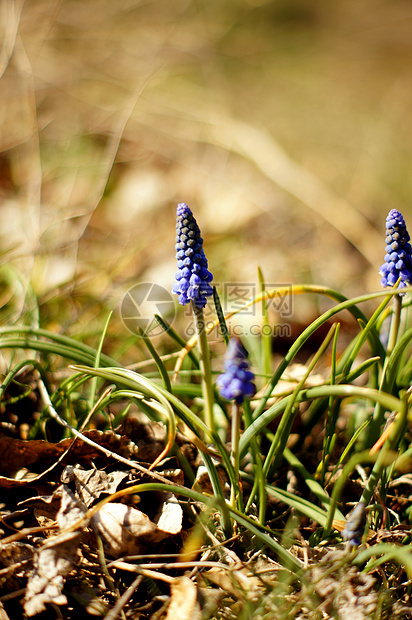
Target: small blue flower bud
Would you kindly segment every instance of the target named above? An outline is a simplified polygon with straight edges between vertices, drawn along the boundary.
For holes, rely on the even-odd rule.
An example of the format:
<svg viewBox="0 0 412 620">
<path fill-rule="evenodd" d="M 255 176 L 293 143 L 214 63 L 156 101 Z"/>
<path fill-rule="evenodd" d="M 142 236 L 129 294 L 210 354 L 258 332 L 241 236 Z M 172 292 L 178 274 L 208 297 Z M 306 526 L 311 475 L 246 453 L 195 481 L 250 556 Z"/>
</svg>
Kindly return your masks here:
<svg viewBox="0 0 412 620">
<path fill-rule="evenodd" d="M 207 302 L 207 298 L 213 294 L 213 290 L 210 283 L 213 279 L 212 274 L 207 270 L 208 263 L 203 250 L 203 240 L 200 234 L 199 228 L 190 208 L 184 203 L 180 203 L 177 208 L 176 241 L 175 247 L 178 271 L 175 276 L 176 280 L 172 289 L 173 293 L 179 295 L 178 301 L 181 305 L 185 305 L 191 301 L 195 303 L 198 308 L 204 308 Z"/>
<path fill-rule="evenodd" d="M 347 518 L 345 527 L 342 531 L 342 535 L 347 542 L 348 546 L 352 547 L 359 546 L 366 526 L 366 506 L 364 502 L 359 502 L 350 513 Z"/>
<path fill-rule="evenodd" d="M 395 285 L 399 278 L 401 278 L 398 288 L 401 289 L 412 283 L 412 248 L 409 242 L 410 238 L 403 217 L 399 211 L 392 209 L 389 213 L 386 219 L 386 248 L 385 263 L 380 267 L 381 283 L 383 287 Z"/>
<path fill-rule="evenodd" d="M 249 369 L 248 355 L 246 350 L 238 338 L 232 338 L 229 343 L 224 366 L 225 372 L 218 377 L 217 384 L 221 396 L 229 400 L 234 400 L 238 405 L 243 402 L 245 397 L 251 398 L 255 393 L 254 375 Z"/>
</svg>

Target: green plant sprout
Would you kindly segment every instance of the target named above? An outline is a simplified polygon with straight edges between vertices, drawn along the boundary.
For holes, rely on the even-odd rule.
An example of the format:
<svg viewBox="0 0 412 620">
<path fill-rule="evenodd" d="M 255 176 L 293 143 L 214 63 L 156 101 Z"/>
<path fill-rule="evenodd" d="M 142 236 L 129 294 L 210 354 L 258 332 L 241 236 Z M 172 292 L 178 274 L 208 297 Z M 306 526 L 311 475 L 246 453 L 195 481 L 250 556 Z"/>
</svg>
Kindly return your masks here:
<svg viewBox="0 0 412 620">
<path fill-rule="evenodd" d="M 349 569 L 369 571 L 396 563 L 412 578 L 411 541 L 395 544 L 373 541 L 375 528 L 390 529 L 411 522 L 412 506 L 408 499 L 395 510 L 389 491 L 411 467 L 412 453 L 405 433 L 411 419 L 412 329 L 408 324 L 412 275 L 412 252 L 404 219 L 398 211 L 391 209 L 386 221 L 386 257 L 380 269 L 382 290 L 349 298 L 328 287 L 296 284 L 267 288 L 259 269 L 259 293 L 232 312 L 225 313 L 206 260 L 199 228 L 190 208 L 183 202 L 177 207 L 176 246 L 177 269 L 173 292 L 182 306 L 191 305 L 196 335 L 186 340 L 161 315 L 156 317 L 163 331 L 159 345 L 140 329 L 136 336 L 145 358 L 132 368 L 122 364 L 121 357 L 104 353 L 112 316 L 107 319 L 95 347 L 74 338 L 42 328 L 41 316 L 36 326 L 3 325 L 0 329 L 0 350 L 10 353 L 9 365 L 0 389 L 3 406 L 12 406 L 31 395 L 30 388 L 21 382 L 22 372 L 35 373 L 42 409 L 29 431 L 28 439 L 47 438 L 51 421 L 62 428 L 62 436 L 74 436 L 130 470 L 135 462 L 100 447 L 84 433 L 99 414 L 109 429 L 125 419 L 133 406 L 148 420 L 165 428 L 163 448 L 153 462 L 134 467 L 149 481 L 112 494 L 88 510 L 83 518 L 61 534 L 83 527 L 103 505 L 129 494 L 173 493 L 185 508 L 188 527 L 202 526 L 204 545 L 208 544 L 208 523 L 214 520 L 214 544 L 230 545 L 235 533 L 236 545 L 250 547 L 243 553 L 251 558 L 251 548 L 271 554 L 282 568 L 275 590 L 303 593 L 311 582 L 310 570 L 295 550 L 304 535 L 308 549 L 315 547 L 320 553 L 326 543 L 338 553 L 326 566 L 325 576 Z M 282 299 L 288 294 L 297 302 L 302 295 L 321 297 L 327 308 L 301 331 L 275 366 L 272 339 L 266 331 L 255 339 L 250 358 L 242 341 L 233 334 L 240 312 L 256 307 L 267 329 L 271 324 L 268 302 Z M 217 376 L 211 365 L 219 355 L 208 335 L 217 327 L 220 331 L 219 347 L 226 346 L 222 372 Z M 171 457 L 181 466 L 183 484 L 169 480 L 163 468 Z M 312 335 L 322 332 L 296 375 L 296 360 L 310 344 Z M 182 436 L 198 451 L 196 465 L 181 448 Z M 210 297 L 217 315 L 206 326 L 204 310 Z M 209 485 L 199 482 L 196 469 L 199 462 L 206 468 Z M 355 328 L 349 337 L 341 323 L 342 315 L 348 315 Z M 317 609 L 315 595 L 308 608 Z M 260 605 L 249 602 L 252 614 Z M 295 534 L 303 522 L 301 539 Z M 164 341 L 169 345 L 166 353 L 161 347 Z M 83 404 L 82 415 L 78 414 L 80 400 Z M 66 370 L 57 378 L 57 368 Z"/>
</svg>

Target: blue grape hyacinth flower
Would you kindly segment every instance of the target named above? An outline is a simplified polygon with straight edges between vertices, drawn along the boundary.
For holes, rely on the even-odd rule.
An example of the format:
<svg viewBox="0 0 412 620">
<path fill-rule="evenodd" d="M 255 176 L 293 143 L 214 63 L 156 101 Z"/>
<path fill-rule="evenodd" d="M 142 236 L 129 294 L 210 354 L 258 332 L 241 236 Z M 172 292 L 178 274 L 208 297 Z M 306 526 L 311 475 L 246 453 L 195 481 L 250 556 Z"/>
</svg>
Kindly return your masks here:
<svg viewBox="0 0 412 620">
<path fill-rule="evenodd" d="M 401 279 L 398 288 L 401 289 L 412 283 L 412 248 L 409 242 L 410 238 L 402 214 L 394 208 L 389 213 L 386 219 L 386 248 L 385 263 L 380 267 L 381 283 L 383 287 L 389 286 L 393 287 L 400 277 Z"/>
<path fill-rule="evenodd" d="M 254 374 L 249 370 L 248 353 L 238 338 L 232 338 L 229 343 L 224 366 L 224 372 L 217 378 L 217 386 L 222 397 L 230 400 L 234 400 L 238 406 L 243 402 L 245 397 L 251 398 L 255 393 Z"/>
<path fill-rule="evenodd" d="M 198 225 L 189 207 L 184 203 L 180 203 L 177 207 L 176 240 L 175 246 L 178 271 L 175 276 L 176 280 L 172 289 L 173 293 L 179 295 L 178 301 L 182 305 L 186 305 L 189 301 L 193 301 L 198 308 L 204 308 L 207 302 L 207 298 L 213 294 L 213 290 L 210 283 L 213 279 L 212 274 L 207 270 L 208 264 L 203 248 L 203 242 Z"/>
</svg>

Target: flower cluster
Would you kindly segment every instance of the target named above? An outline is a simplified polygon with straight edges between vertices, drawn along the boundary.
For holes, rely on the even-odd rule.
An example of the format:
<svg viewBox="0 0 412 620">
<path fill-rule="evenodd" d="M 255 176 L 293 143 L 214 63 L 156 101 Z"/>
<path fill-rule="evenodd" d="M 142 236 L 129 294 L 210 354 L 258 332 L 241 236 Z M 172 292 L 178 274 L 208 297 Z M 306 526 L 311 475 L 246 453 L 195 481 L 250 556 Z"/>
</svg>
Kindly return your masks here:
<svg viewBox="0 0 412 620">
<path fill-rule="evenodd" d="M 189 301 L 193 301 L 198 308 L 204 308 L 207 302 L 207 297 L 212 296 L 213 290 L 210 284 L 213 278 L 212 274 L 207 270 L 208 264 L 203 248 L 203 240 L 200 233 L 200 230 L 190 208 L 184 203 L 180 203 L 177 207 L 176 242 L 176 254 L 178 270 L 175 275 L 176 281 L 173 286 L 172 292 L 179 295 L 178 301 L 182 305 L 186 305 Z"/>
<path fill-rule="evenodd" d="M 244 400 L 244 398 L 253 396 L 256 390 L 254 383 L 254 374 L 249 370 L 248 353 L 238 338 L 232 338 L 229 343 L 227 351 L 225 365 L 224 364 L 225 372 L 218 377 L 217 385 L 221 395 L 228 400 L 235 400 L 236 404 L 241 404 Z"/>
<path fill-rule="evenodd" d="M 359 546 L 366 526 L 366 508 L 365 503 L 361 501 L 354 508 L 348 516 L 345 527 L 342 531 L 342 534 L 346 541 L 349 547 Z"/>
<path fill-rule="evenodd" d="M 383 287 L 395 285 L 399 278 L 401 278 L 398 288 L 400 289 L 405 287 L 412 283 L 412 248 L 409 242 L 410 238 L 403 217 L 399 211 L 392 209 L 389 213 L 386 219 L 386 248 L 385 263 L 380 267 L 381 283 Z"/>
</svg>

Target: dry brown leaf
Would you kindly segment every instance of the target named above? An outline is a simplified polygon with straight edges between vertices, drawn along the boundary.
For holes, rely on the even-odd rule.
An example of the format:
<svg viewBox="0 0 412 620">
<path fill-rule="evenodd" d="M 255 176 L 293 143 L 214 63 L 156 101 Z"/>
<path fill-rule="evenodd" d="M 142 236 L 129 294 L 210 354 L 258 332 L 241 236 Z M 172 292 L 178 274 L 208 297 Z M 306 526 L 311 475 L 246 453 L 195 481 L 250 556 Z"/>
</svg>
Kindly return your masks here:
<svg viewBox="0 0 412 620">
<path fill-rule="evenodd" d="M 243 592 L 247 592 L 249 600 L 257 600 L 262 593 L 262 583 L 258 578 L 245 569 L 225 571 L 220 568 L 213 568 L 203 574 L 204 578 L 218 586 L 223 590 L 231 594 L 234 598 L 238 599 L 242 594 Z"/>
<path fill-rule="evenodd" d="M 118 557 L 123 554 L 133 554 L 140 553 L 153 539 L 153 535 L 157 531 L 157 527 L 144 513 L 133 507 L 118 503 L 109 503 L 104 506 L 93 516 L 92 521 L 102 538 L 105 549 L 108 555 L 112 557 Z"/>
<path fill-rule="evenodd" d="M 61 478 L 62 483 L 67 484 L 74 481 L 77 493 L 86 506 L 88 507 L 103 494 L 112 494 L 116 492 L 121 482 L 128 477 L 128 472 L 116 471 L 109 473 L 96 469 L 92 469 L 86 470 L 82 468 L 74 466 L 67 466 L 62 473 Z"/>
<path fill-rule="evenodd" d="M 77 531 L 64 534 L 60 534 L 51 538 L 47 542 L 34 556 L 34 568 L 29 578 L 26 591 L 24 610 L 28 616 L 33 616 L 45 610 L 47 604 L 63 605 L 67 603 L 67 597 L 62 593 L 65 577 L 71 570 L 73 565 L 78 559 L 78 553 L 77 549 L 82 533 Z M 59 489 L 61 493 L 61 506 L 56 518 L 59 528 L 63 530 L 80 519 L 84 515 L 85 510 L 67 487 L 63 486 Z"/>
<path fill-rule="evenodd" d="M 204 465 L 200 465 L 197 470 L 195 480 L 193 484 L 193 489 L 200 492 L 205 494 L 214 495 L 213 489 L 207 469 Z M 225 493 L 229 491 L 228 481 L 228 477 L 226 472 L 219 462 L 216 467 L 219 477 L 222 489 Z"/>
<path fill-rule="evenodd" d="M 172 494 L 168 494 L 165 500 L 162 504 L 158 515 L 155 520 L 158 530 L 167 534 L 172 535 L 179 533 L 182 528 L 183 514 L 183 510 L 176 497 Z"/>
<path fill-rule="evenodd" d="M 1 565 L 6 566 L 11 566 L 31 559 L 33 555 L 34 550 L 32 546 L 22 542 L 14 541 L 9 543 L 3 544 L 0 541 L 0 561 Z"/>
<path fill-rule="evenodd" d="M 23 468 L 45 469 L 54 464 L 59 457 L 70 447 L 69 457 L 71 461 L 89 465 L 92 460 L 102 456 L 99 450 L 82 441 L 78 440 L 73 445 L 73 438 L 65 439 L 56 444 L 41 440 L 21 440 L 4 436 L 0 438 L 0 452 L 2 456 L 0 467 L 0 486 L 8 487 L 13 486 L 11 481 L 17 472 Z M 84 431 L 83 435 L 98 444 L 126 458 L 136 459 L 138 448 L 127 436 L 122 436 L 112 431 L 104 431 L 93 430 Z M 30 481 L 20 481 L 20 485 L 29 483 Z"/>
<path fill-rule="evenodd" d="M 129 555 L 141 553 L 150 545 L 160 541 L 166 537 L 181 532 L 183 512 L 175 497 L 171 495 L 163 502 L 157 524 L 151 521 L 148 516 L 133 506 L 113 502 L 105 505 L 92 517 L 92 521 L 101 536 L 107 554 L 115 558 L 125 554 Z"/>
<path fill-rule="evenodd" d="M 19 506 L 28 507 L 34 509 L 34 514 L 37 520 L 41 516 L 53 520 L 55 520 L 61 505 L 61 493 L 59 488 L 55 493 L 45 496 L 39 495 L 19 502 Z"/>
<path fill-rule="evenodd" d="M 171 600 L 168 608 L 167 615 L 165 620 L 176 620 L 177 618 L 180 620 L 202 620 L 202 615 L 199 603 L 197 599 L 197 587 L 187 576 L 181 576 L 183 577 L 176 578 L 171 585 Z"/>
</svg>

